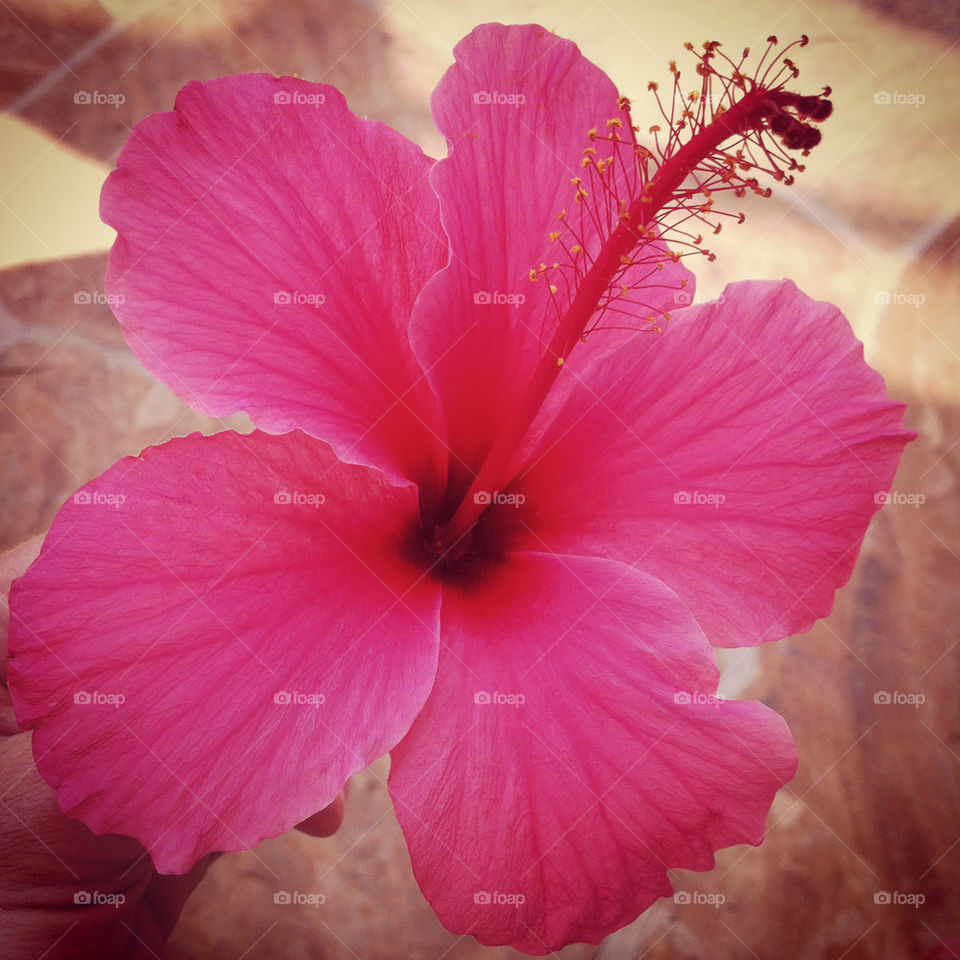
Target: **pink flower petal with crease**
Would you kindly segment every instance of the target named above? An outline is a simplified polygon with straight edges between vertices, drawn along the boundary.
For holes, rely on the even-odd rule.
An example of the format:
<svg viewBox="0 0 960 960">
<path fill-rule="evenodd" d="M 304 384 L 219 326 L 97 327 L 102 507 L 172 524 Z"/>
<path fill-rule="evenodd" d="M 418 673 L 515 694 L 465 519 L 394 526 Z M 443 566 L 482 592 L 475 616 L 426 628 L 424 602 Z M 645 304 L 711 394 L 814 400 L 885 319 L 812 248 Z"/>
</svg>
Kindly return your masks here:
<svg viewBox="0 0 960 960">
<path fill-rule="evenodd" d="M 436 666 L 439 590 L 398 558 L 396 544 L 416 517 L 416 489 L 390 486 L 376 470 L 339 463 L 327 445 L 299 433 L 283 436 L 223 434 L 177 440 L 120 462 L 81 490 L 60 512 L 33 567 L 12 587 L 9 682 L 19 724 L 34 728 L 33 746 L 40 774 L 57 789 L 60 806 L 96 831 L 132 834 L 144 843 L 161 873 L 187 872 L 196 860 L 210 851 L 243 849 L 285 831 L 333 801 L 347 777 L 390 749 L 402 737 L 429 694 Z"/>
<path fill-rule="evenodd" d="M 390 788 L 420 886 L 444 924 L 454 932 L 474 934 L 484 944 L 509 944 L 526 953 L 543 954 L 576 940 L 595 943 L 671 891 L 665 872 L 671 868 L 710 869 L 714 850 L 734 843 L 760 843 L 771 798 L 795 773 L 795 749 L 783 719 L 757 702 L 721 702 L 712 697 L 718 679 L 712 649 L 682 602 L 663 584 L 622 564 L 592 558 L 519 554 L 470 591 L 444 590 L 441 651 L 436 687 L 408 735 L 392 753 Z"/>
<path fill-rule="evenodd" d="M 864 363 L 862 346 L 836 307 L 809 299 L 791 283 L 747 281 L 728 285 L 721 301 L 682 310 L 661 337 L 645 336 L 586 370 L 542 439 L 524 480 L 515 486 L 528 498 L 531 548 L 605 556 L 631 563 L 663 580 L 688 604 L 712 643 L 721 646 L 751 645 L 803 631 L 831 611 L 835 591 L 849 579 L 866 527 L 890 486 L 904 445 L 916 435 L 901 428 L 904 405 L 888 400 L 882 378 Z"/>
<path fill-rule="evenodd" d="M 426 280 L 445 262 L 448 248 L 427 176 L 433 163 L 413 144 L 385 125 L 357 119 L 335 87 L 286 78 L 244 74 L 185 86 L 173 112 L 150 116 L 136 127 L 104 189 L 100 214 L 119 233 L 108 263 L 107 290 L 130 345 L 147 368 L 194 407 L 214 417 L 247 410 L 256 425 L 275 434 L 298 428 L 329 441 L 345 460 L 378 466 L 397 478 L 420 480 L 437 474 L 444 461 L 435 401 L 410 350 L 407 331 L 412 306 Z"/>
<path fill-rule="evenodd" d="M 607 217 L 617 204 L 597 191 L 583 210 L 577 207 L 572 177 L 588 177 L 581 165 L 584 148 L 596 148 L 599 157 L 610 152 L 609 145 L 588 139 L 591 127 L 607 133 L 606 120 L 623 117 L 614 84 L 571 43 L 539 27 L 487 24 L 477 28 L 454 48 L 457 60 L 438 85 L 432 99 L 435 123 L 451 144 L 450 157 L 436 164 L 430 179 L 440 201 L 442 222 L 451 240 L 450 265 L 429 282 L 416 306 L 410 339 L 444 408 L 453 468 L 465 483 L 518 403 L 536 363 L 557 323 L 557 310 L 565 310 L 575 290 L 555 276 L 531 284 L 528 272 L 540 264 L 566 260 L 562 246 L 550 241 L 549 234 L 561 228 L 557 216 L 566 208 L 580 243 L 595 257 L 602 242 L 592 217 Z M 645 308 L 639 312 L 634 328 L 659 309 L 671 309 L 683 279 L 693 291 L 693 276 L 683 267 L 669 262 L 662 271 L 649 264 L 632 267 L 622 282 L 644 285 Z M 611 348 L 611 334 L 575 348 L 570 361 L 578 369 L 594 352 Z M 630 185 L 618 166 L 614 185 L 625 194 Z M 556 310 L 549 304 L 548 283 L 558 284 Z"/>
</svg>

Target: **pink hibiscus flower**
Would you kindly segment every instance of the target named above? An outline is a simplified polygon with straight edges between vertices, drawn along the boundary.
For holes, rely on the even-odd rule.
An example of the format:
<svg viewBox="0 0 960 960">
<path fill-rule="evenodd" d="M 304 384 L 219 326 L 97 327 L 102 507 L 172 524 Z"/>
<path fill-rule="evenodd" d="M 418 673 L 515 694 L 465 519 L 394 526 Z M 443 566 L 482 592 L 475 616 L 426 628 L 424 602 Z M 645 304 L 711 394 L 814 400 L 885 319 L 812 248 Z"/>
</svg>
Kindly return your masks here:
<svg viewBox="0 0 960 960">
<path fill-rule="evenodd" d="M 675 251 L 698 246 L 690 221 L 719 222 L 713 198 L 763 190 L 751 174 L 765 168 L 779 180 L 798 166 L 783 150 L 814 147 L 830 101 L 787 92 L 792 63 L 765 59 L 751 78 L 709 43 L 699 56 L 700 98 L 681 97 L 649 150 L 635 141 L 628 103 L 574 45 L 536 26 L 482 25 L 461 42 L 432 102 L 451 154 L 437 163 L 387 126 L 357 119 L 334 88 L 290 78 L 238 76 L 187 85 L 173 110 L 138 125 L 103 191 L 103 218 L 118 230 L 107 277 L 127 339 L 146 366 L 198 409 L 216 416 L 247 410 L 257 431 L 181 438 L 122 461 L 79 491 L 57 516 L 36 563 L 14 588 L 9 681 L 20 724 L 33 729 L 36 762 L 66 810 L 96 831 L 131 834 L 147 845 L 160 872 L 183 872 L 208 851 L 243 849 L 285 831 L 334 799 L 349 776 L 390 751 L 390 789 L 422 891 L 449 929 L 539 955 L 575 940 L 597 941 L 670 891 L 668 868 L 710 869 L 717 848 L 760 841 L 774 793 L 793 776 L 796 754 L 784 720 L 759 703 L 719 701 L 713 647 L 757 644 L 809 628 L 850 575 L 866 526 L 910 436 L 838 309 L 805 297 L 790 281 L 733 283 L 718 301 L 669 311 L 692 300 L 693 280 Z"/>
</svg>

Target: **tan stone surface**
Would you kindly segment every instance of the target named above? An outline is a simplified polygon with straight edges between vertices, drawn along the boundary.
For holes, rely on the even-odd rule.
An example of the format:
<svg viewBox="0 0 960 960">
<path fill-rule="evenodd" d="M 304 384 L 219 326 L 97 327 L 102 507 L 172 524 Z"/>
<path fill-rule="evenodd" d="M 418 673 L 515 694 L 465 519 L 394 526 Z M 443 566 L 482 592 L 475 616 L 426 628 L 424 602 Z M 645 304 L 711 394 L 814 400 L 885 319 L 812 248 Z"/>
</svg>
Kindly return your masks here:
<svg viewBox="0 0 960 960">
<path fill-rule="evenodd" d="M 960 710 L 958 706 L 960 375 L 960 117 L 955 92 L 960 54 L 958 16 L 940 4 L 828 2 L 714 4 L 703 0 L 661 5 L 612 2 L 469 0 L 460 4 L 413 0 L 380 8 L 360 3 L 87 3 L 21 3 L 0 5 L 0 31 L 5 53 L 0 96 L 47 136 L 108 165 L 134 122 L 153 110 L 169 109 L 177 89 L 189 79 L 261 68 L 335 82 L 358 112 L 387 120 L 435 153 L 441 149 L 427 112 L 428 93 L 450 60 L 450 46 L 475 23 L 491 19 L 536 20 L 577 41 L 641 107 L 647 79 L 664 79 L 667 59 L 682 60 L 681 42 L 718 37 L 731 46 L 760 48 L 767 33 L 811 35 L 811 45 L 799 54 L 802 86 L 833 85 L 837 112 L 802 178 L 767 201 L 747 203 L 748 222 L 715 238 L 716 264 L 694 263 L 702 292 L 716 294 L 732 278 L 789 276 L 814 297 L 833 301 L 845 311 L 893 395 L 909 403 L 908 423 L 922 434 L 905 455 L 894 489 L 926 496 L 922 507 L 889 504 L 871 525 L 860 561 L 832 616 L 807 633 L 738 658 L 751 684 L 737 695 L 759 697 L 787 717 L 802 758 L 798 776 L 776 799 L 765 844 L 723 851 L 710 874 L 676 873 L 675 887 L 725 896 L 721 908 L 661 902 L 598 948 L 571 946 L 565 958 L 887 960 L 917 957 L 939 937 L 960 935 Z M 118 458 L 177 434 L 224 427 L 189 410 L 144 373 L 126 347 L 106 307 L 74 303 L 74 293 L 102 291 L 103 254 L 57 261 L 56 238 L 42 238 L 55 251 L 49 261 L 0 273 L 0 410 L 2 546 L 44 529 L 69 492 Z M 353 780 L 345 827 L 329 841 L 291 834 L 219 860 L 190 901 L 167 952 L 171 958 L 457 958 L 514 957 L 445 932 L 420 894 L 385 790 L 386 760 Z M 123 90 L 128 101 L 116 112 L 82 110 L 72 103 L 74 89 Z M 273 904 L 274 892 L 293 889 L 326 897 L 317 908 Z M 873 903 L 878 890 L 924 894 L 921 908 Z M 921 707 L 873 702 L 878 691 L 924 695 Z M 882 91 L 924 95 L 920 107 L 873 102 Z"/>
</svg>

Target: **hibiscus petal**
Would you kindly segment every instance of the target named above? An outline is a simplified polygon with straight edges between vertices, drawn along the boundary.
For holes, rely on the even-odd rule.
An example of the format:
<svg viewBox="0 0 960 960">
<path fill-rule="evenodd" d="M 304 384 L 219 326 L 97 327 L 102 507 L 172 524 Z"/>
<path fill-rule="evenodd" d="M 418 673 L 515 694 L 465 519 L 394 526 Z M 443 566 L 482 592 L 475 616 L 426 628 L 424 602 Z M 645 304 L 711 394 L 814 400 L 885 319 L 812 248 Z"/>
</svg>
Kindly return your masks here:
<svg viewBox="0 0 960 960">
<path fill-rule="evenodd" d="M 433 162 L 412 143 L 384 125 L 357 119 L 335 87 L 288 78 L 244 74 L 185 86 L 173 112 L 153 115 L 137 125 L 102 193 L 101 214 L 119 233 L 108 263 L 107 292 L 131 346 L 146 367 L 194 407 L 217 417 L 244 409 L 259 427 L 278 434 L 298 427 L 331 443 L 344 460 L 375 465 L 397 476 L 423 481 L 442 460 L 434 401 L 411 352 L 407 331 L 411 308 L 424 283 L 446 261 L 447 247 L 427 175 Z"/>
<path fill-rule="evenodd" d="M 767 810 L 777 789 L 794 775 L 795 752 L 783 719 L 758 703 L 716 701 L 717 670 L 706 638 L 677 596 L 656 579 L 615 562 L 591 558 L 527 554 L 514 556 L 482 585 L 466 593 L 444 588 L 440 661 L 434 691 L 407 736 L 392 753 L 390 788 L 420 887 L 446 926 L 490 944 L 508 943 L 525 953 L 542 954 L 574 941 L 597 942 L 670 891 L 667 868 L 709 869 L 715 849 L 732 844 L 761 842 Z"/>
<path fill-rule="evenodd" d="M 668 584 L 688 604 L 712 643 L 721 646 L 752 645 L 802 631 L 830 612 L 835 591 L 849 579 L 868 522 L 890 487 L 903 447 L 915 434 L 901 428 L 903 405 L 888 400 L 882 378 L 863 361 L 863 348 L 836 307 L 807 298 L 792 282 L 744 282 L 728 285 L 719 301 L 683 310 L 661 337 L 642 337 L 586 371 L 542 440 L 540 450 L 521 484 L 536 547 L 613 557 L 650 572 Z"/>
<path fill-rule="evenodd" d="M 638 189 L 633 162 L 613 166 L 607 175 L 613 190 L 592 189 L 587 203 L 577 205 L 572 177 L 580 176 L 590 185 L 589 173 L 581 165 L 585 148 L 594 148 L 599 160 L 613 151 L 609 143 L 587 137 L 592 127 L 607 135 L 607 120 L 623 118 L 615 86 L 603 72 L 582 56 L 576 45 L 539 27 L 489 24 L 478 27 L 455 47 L 456 60 L 433 93 L 435 123 L 451 144 L 450 156 L 436 164 L 430 179 L 440 199 L 442 219 L 451 243 L 451 263 L 426 286 L 411 323 L 411 341 L 445 410 L 454 469 L 461 474 L 460 485 L 467 483 L 518 401 L 544 348 L 574 293 L 563 245 L 572 246 L 574 233 L 589 256 L 596 257 L 610 222 L 617 223 L 617 194 Z M 687 280 L 687 297 L 693 289 L 692 274 L 673 262 L 658 270 L 653 262 L 632 266 L 618 283 L 644 286 L 635 296 L 638 321 L 672 307 L 681 284 Z M 611 332 L 575 348 L 570 361 L 580 365 L 595 351 L 610 348 Z M 564 262 L 564 276 L 530 283 L 529 270 L 542 263 Z M 549 234 L 562 228 L 557 216 L 566 208 L 573 233 L 564 232 L 563 243 L 551 243 Z M 557 309 L 552 304 L 547 283 L 557 284 Z"/>
<path fill-rule="evenodd" d="M 209 851 L 242 849 L 290 828 L 333 801 L 349 776 L 395 745 L 427 698 L 436 667 L 439 593 L 398 558 L 397 544 L 417 515 L 416 488 L 389 485 L 378 471 L 339 463 L 327 445 L 299 433 L 282 436 L 224 434 L 176 440 L 120 462 L 77 493 L 57 516 L 38 560 L 13 587 L 9 680 L 19 723 L 34 728 L 34 750 L 41 775 L 58 790 L 60 806 L 96 831 L 134 835 L 148 847 L 160 872 L 183 872 Z"/>
</svg>

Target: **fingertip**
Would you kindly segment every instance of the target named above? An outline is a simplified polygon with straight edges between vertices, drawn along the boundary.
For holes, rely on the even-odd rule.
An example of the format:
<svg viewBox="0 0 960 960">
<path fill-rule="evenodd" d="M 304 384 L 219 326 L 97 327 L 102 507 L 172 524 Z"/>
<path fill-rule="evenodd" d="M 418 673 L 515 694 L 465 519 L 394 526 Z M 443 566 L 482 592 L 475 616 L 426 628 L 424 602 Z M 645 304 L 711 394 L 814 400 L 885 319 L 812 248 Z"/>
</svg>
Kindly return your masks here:
<svg viewBox="0 0 960 960">
<path fill-rule="evenodd" d="M 338 831 L 342 823 L 344 815 L 344 799 L 342 793 L 330 805 L 298 824 L 296 829 L 308 835 L 316 837 L 330 837 Z"/>
</svg>

